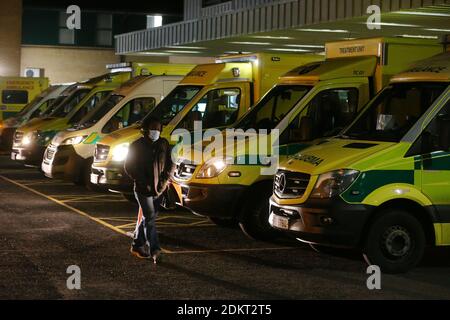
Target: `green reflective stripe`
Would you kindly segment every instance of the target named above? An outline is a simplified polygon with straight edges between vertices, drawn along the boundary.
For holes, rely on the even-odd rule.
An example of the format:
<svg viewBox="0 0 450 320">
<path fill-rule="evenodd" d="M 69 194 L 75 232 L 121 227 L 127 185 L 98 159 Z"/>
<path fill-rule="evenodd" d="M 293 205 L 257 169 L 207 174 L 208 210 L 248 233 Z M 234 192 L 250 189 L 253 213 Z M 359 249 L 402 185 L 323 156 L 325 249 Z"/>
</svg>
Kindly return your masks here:
<svg viewBox="0 0 450 320">
<path fill-rule="evenodd" d="M 99 141 L 101 140 L 100 134 L 99 136 L 98 133 L 93 133 L 87 137 L 83 142 L 83 144 L 95 144 Z"/>
<path fill-rule="evenodd" d="M 375 170 L 361 173 L 357 180 L 353 184 L 348 190 L 341 195 L 341 196 L 345 201 L 353 203 L 354 202 L 361 202 L 370 194 L 377 189 L 383 186 L 390 184 L 397 183 L 414 184 L 414 170 Z"/>
<path fill-rule="evenodd" d="M 437 152 L 429 155 L 423 155 L 422 157 L 423 163 L 423 170 L 432 171 L 450 170 L 450 153 L 448 152 Z"/>
</svg>

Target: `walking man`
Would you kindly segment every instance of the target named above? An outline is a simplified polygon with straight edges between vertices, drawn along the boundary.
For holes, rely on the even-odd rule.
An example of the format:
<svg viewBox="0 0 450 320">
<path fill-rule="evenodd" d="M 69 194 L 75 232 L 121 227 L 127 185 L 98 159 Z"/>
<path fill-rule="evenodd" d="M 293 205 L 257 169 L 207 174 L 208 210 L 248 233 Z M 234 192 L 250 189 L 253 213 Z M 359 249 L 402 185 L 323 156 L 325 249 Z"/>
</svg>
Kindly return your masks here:
<svg viewBox="0 0 450 320">
<path fill-rule="evenodd" d="M 130 145 L 128 155 L 124 165 L 126 172 L 134 182 L 134 193 L 140 207 L 139 211 L 142 215 L 139 214 L 134 237 L 130 251 L 131 253 L 139 258 L 146 259 L 152 258 L 156 264 L 161 252 L 155 221 L 157 216 L 162 194 L 168 186 L 169 180 L 174 167 L 171 157 L 171 150 L 168 141 L 159 137 L 162 130 L 162 126 L 159 120 L 155 118 L 151 118 L 145 120 L 142 126 L 143 137 L 142 137 Z"/>
</svg>

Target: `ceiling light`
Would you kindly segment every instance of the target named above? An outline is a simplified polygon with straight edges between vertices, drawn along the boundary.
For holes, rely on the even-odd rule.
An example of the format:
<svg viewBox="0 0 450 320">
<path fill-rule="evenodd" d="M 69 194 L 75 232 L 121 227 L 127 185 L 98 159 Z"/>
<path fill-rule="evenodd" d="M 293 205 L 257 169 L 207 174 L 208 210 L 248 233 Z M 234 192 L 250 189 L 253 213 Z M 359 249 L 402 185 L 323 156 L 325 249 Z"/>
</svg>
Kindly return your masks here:
<svg viewBox="0 0 450 320">
<path fill-rule="evenodd" d="M 268 50 L 275 51 L 292 52 L 311 52 L 311 50 L 299 49 L 295 49 L 291 48 L 293 49 L 283 48 L 271 48 Z"/>
<path fill-rule="evenodd" d="M 347 33 L 351 32 L 347 30 L 331 29 L 295 29 L 298 31 L 311 32 L 315 32 L 332 33 Z"/>
<path fill-rule="evenodd" d="M 423 12 L 417 11 L 396 11 L 398 12 L 393 12 L 391 13 L 406 15 L 411 15 L 426 16 L 445 17 L 450 17 L 450 14 L 442 13 Z"/>
<path fill-rule="evenodd" d="M 437 32 L 441 32 L 450 33 L 450 29 L 441 29 L 432 28 L 428 29 L 423 29 L 427 31 Z"/>
<path fill-rule="evenodd" d="M 161 52 L 140 52 L 136 54 L 145 55 L 167 55 L 167 53 Z"/>
<path fill-rule="evenodd" d="M 310 45 L 294 44 L 288 44 L 284 46 L 288 47 L 309 48 L 315 48 L 322 49 L 326 47 L 322 45 Z"/>
<path fill-rule="evenodd" d="M 166 50 L 165 52 L 169 53 L 173 53 L 188 54 L 192 54 L 201 53 L 200 51 L 196 51 L 184 50 Z"/>
<path fill-rule="evenodd" d="M 422 39 L 437 39 L 440 37 L 436 36 L 419 35 L 413 35 L 405 34 L 403 35 L 398 36 L 400 37 L 407 38 L 411 38 L 415 39 L 413 38 Z"/>
<path fill-rule="evenodd" d="M 187 46 L 168 46 L 165 48 L 174 49 L 187 49 L 191 50 L 189 49 L 196 50 L 202 50 L 206 49 L 205 47 L 201 47 Z"/>
<path fill-rule="evenodd" d="M 248 52 L 232 51 L 227 51 L 223 53 L 226 54 L 234 54 L 232 55 L 239 54 L 249 54 L 252 52 Z"/>
<path fill-rule="evenodd" d="M 371 23 L 367 22 L 361 22 L 360 24 L 368 25 L 373 26 L 384 26 L 401 27 L 421 27 L 417 25 L 407 24 L 393 23 L 385 22 L 375 22 Z"/>
<path fill-rule="evenodd" d="M 294 38 L 286 36 L 252 36 L 252 38 L 265 39 L 276 39 L 285 40 L 294 39 Z"/>
<path fill-rule="evenodd" d="M 229 42 L 232 44 L 251 45 L 271 45 L 271 43 L 265 42 L 253 42 L 237 41 L 235 42 Z"/>
</svg>

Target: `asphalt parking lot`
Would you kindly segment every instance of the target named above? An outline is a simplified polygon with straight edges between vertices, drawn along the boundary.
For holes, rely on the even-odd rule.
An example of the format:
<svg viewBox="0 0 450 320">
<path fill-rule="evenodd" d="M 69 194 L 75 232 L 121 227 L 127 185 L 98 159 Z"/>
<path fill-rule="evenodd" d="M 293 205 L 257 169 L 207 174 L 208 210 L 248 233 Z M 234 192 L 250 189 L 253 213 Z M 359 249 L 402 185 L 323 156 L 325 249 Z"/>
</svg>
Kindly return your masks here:
<svg viewBox="0 0 450 320">
<path fill-rule="evenodd" d="M 157 221 L 165 254 L 161 264 L 154 265 L 148 261 L 136 259 L 129 252 L 129 233 L 134 229 L 137 207 L 116 194 L 92 192 L 69 183 L 47 179 L 36 168 L 25 168 L 2 155 L 0 161 L 0 299 L 450 299 L 450 249 L 429 249 L 421 266 L 406 275 L 382 275 L 382 290 L 367 290 L 366 265 L 358 254 L 347 252 L 337 255 L 318 254 L 305 245 L 292 240 L 282 239 L 269 243 L 252 241 L 245 237 L 239 229 L 218 228 L 205 219 L 181 210 L 162 212 Z M 67 267 L 75 264 L 81 268 L 81 290 L 69 290 L 66 285 Z"/>
</svg>

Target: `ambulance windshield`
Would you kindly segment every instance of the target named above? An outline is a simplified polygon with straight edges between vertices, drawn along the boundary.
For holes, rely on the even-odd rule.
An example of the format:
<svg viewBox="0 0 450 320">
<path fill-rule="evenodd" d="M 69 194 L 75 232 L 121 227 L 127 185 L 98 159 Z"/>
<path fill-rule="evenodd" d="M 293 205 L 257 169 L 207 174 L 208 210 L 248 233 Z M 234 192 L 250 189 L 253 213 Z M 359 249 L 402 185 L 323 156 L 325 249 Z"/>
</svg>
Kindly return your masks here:
<svg viewBox="0 0 450 320">
<path fill-rule="evenodd" d="M 311 86 L 295 85 L 279 85 L 270 90 L 259 103 L 248 112 L 236 126 L 236 127 L 244 130 L 253 129 L 257 130 L 262 129 L 273 130 L 283 119 L 308 92 L 312 88 Z"/>
<path fill-rule="evenodd" d="M 179 86 L 170 92 L 168 96 L 157 105 L 146 117 L 153 117 L 159 119 L 163 125 L 169 124 L 174 117 L 193 99 L 202 88 L 201 86 Z M 143 121 L 145 122 L 145 118 Z"/>
<path fill-rule="evenodd" d="M 389 86 L 378 95 L 367 107 L 352 125 L 344 132 L 343 137 L 352 139 L 381 141 L 392 142 L 399 142 L 404 136 L 443 92 L 448 85 L 447 83 L 403 83 L 393 84 Z"/>
</svg>

